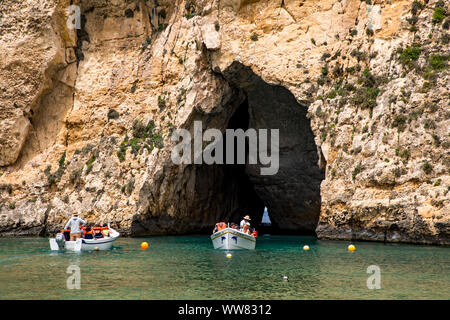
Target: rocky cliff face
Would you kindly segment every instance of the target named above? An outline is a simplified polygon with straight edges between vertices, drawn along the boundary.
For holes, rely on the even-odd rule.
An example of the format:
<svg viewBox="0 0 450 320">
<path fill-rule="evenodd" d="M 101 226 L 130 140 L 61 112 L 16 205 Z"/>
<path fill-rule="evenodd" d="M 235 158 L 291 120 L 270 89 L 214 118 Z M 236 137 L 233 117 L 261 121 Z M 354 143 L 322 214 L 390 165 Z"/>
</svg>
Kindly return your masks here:
<svg viewBox="0 0 450 320">
<path fill-rule="evenodd" d="M 75 210 L 92 224 L 108 222 L 126 234 L 172 234 L 210 230 L 217 220 L 239 220 L 243 208 L 251 214 L 255 222 L 260 221 L 263 206 L 268 206 L 273 223 L 282 230 L 313 232 L 324 239 L 355 239 L 448 244 L 450 211 L 450 127 L 448 54 L 449 50 L 449 5 L 447 1 L 273 0 L 210 0 L 108 1 L 31 0 L 18 3 L 0 2 L 0 235 L 44 235 L 58 230 Z M 192 130 L 195 120 L 202 120 L 203 128 L 280 129 L 280 169 L 275 176 L 260 176 L 260 165 L 175 165 L 171 160 L 171 134 L 176 127 Z M 71 28 L 71 12 L 66 11 L 71 4 L 80 7 L 79 29 Z"/>
</svg>

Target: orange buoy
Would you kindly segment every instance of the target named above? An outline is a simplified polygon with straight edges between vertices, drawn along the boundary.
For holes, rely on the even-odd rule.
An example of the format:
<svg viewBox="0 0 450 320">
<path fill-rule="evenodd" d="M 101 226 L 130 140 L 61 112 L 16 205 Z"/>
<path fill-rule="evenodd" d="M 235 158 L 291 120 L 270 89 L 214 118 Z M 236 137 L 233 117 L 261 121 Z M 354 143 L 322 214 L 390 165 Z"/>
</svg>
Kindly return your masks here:
<svg viewBox="0 0 450 320">
<path fill-rule="evenodd" d="M 149 245 L 148 244 L 147 242 L 142 242 L 141 245 L 141 249 L 145 250 L 146 249 L 147 249 Z"/>
</svg>

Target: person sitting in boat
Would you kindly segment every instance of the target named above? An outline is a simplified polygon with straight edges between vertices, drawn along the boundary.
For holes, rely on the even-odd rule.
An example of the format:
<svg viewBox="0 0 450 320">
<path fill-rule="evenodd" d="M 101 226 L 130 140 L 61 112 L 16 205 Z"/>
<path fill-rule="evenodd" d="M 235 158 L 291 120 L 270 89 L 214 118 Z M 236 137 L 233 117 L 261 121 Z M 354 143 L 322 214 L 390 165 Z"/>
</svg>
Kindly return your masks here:
<svg viewBox="0 0 450 320">
<path fill-rule="evenodd" d="M 78 217 L 78 213 L 75 212 L 72 217 L 66 224 L 64 228 L 67 230 L 70 226 L 70 241 L 75 241 L 80 238 L 81 238 L 81 232 L 80 225 L 86 225 L 86 221 L 85 221 Z"/>
<path fill-rule="evenodd" d="M 103 228 L 94 228 L 94 233 L 95 231 L 94 236 L 96 238 L 103 238 L 102 230 L 101 229 Z"/>
<path fill-rule="evenodd" d="M 234 229 L 238 230 L 239 228 L 237 224 L 235 223 L 231 223 L 231 228 Z"/>
<path fill-rule="evenodd" d="M 108 224 L 104 224 L 102 229 L 102 233 L 104 236 L 105 237 L 109 237 L 109 229 L 107 225 Z"/>
<path fill-rule="evenodd" d="M 93 232 L 90 226 L 87 226 L 84 232 L 84 238 L 87 239 L 93 239 Z"/>
<path fill-rule="evenodd" d="M 249 233 L 250 231 L 250 223 L 249 221 L 251 220 L 249 216 L 250 215 L 246 215 L 240 223 L 240 231 L 244 233 Z"/>
<path fill-rule="evenodd" d="M 213 228 L 213 233 L 215 233 L 224 229 L 227 227 L 225 223 L 226 222 L 218 222 L 220 223 L 216 223 L 214 230 Z"/>
</svg>

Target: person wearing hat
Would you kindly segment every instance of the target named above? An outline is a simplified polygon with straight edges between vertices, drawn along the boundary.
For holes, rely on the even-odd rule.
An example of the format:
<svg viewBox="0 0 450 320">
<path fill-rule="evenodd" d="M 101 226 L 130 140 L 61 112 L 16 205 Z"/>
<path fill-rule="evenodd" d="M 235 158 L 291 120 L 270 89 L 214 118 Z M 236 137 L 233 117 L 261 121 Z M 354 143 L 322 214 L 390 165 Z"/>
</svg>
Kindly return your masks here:
<svg viewBox="0 0 450 320">
<path fill-rule="evenodd" d="M 241 232 L 245 233 L 249 233 L 250 231 L 250 223 L 249 221 L 251 220 L 249 216 L 250 215 L 246 215 L 240 223 L 240 226 Z"/>
<path fill-rule="evenodd" d="M 81 238 L 81 231 L 80 224 L 85 225 L 86 225 L 86 221 L 85 221 L 78 217 L 78 213 L 75 212 L 72 217 L 66 224 L 64 229 L 68 229 L 69 226 L 70 228 L 70 241 L 76 241 L 77 239 Z"/>
</svg>

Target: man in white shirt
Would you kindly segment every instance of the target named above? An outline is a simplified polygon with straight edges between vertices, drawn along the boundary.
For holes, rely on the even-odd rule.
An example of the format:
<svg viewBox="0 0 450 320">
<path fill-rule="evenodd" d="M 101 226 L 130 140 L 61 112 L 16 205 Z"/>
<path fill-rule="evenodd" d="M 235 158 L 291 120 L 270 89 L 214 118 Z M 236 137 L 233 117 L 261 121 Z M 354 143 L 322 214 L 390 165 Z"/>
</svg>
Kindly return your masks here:
<svg viewBox="0 0 450 320">
<path fill-rule="evenodd" d="M 87 222 L 78 217 L 78 213 L 74 213 L 73 217 L 67 222 L 64 229 L 66 229 L 70 226 L 70 241 L 75 241 L 80 238 L 81 238 L 81 231 L 80 224 L 85 225 L 86 223 Z"/>
<path fill-rule="evenodd" d="M 250 215 L 246 215 L 240 223 L 240 231 L 244 233 L 249 233 L 250 231 L 250 223 L 249 221 L 251 220 L 249 216 Z"/>
</svg>

